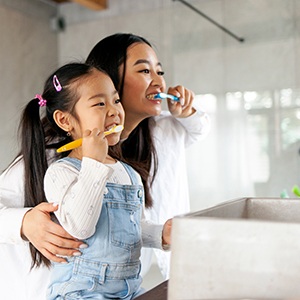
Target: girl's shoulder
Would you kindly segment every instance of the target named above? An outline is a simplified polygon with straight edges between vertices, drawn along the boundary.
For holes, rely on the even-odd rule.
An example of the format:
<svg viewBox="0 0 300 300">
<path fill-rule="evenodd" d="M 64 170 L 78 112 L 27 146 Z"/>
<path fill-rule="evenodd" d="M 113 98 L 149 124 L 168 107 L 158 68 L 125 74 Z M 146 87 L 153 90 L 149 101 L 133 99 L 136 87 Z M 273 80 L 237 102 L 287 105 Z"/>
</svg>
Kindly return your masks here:
<svg viewBox="0 0 300 300">
<path fill-rule="evenodd" d="M 64 169 L 73 171 L 80 171 L 81 167 L 81 160 L 75 158 L 65 157 L 63 158 L 61 158 L 51 163 L 48 168 L 46 174 L 50 172 L 58 172 L 64 170 Z"/>
</svg>

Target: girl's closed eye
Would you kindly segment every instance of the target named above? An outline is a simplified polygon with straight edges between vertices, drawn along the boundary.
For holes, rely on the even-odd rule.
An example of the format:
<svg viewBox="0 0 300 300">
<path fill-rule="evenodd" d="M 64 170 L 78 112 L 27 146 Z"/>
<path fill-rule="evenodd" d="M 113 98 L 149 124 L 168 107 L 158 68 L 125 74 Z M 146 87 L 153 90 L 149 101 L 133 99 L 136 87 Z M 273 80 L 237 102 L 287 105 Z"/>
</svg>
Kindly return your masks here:
<svg viewBox="0 0 300 300">
<path fill-rule="evenodd" d="M 92 106 L 105 106 L 105 103 L 104 102 L 100 102 L 98 103 L 97 103 L 94 105 Z"/>
</svg>

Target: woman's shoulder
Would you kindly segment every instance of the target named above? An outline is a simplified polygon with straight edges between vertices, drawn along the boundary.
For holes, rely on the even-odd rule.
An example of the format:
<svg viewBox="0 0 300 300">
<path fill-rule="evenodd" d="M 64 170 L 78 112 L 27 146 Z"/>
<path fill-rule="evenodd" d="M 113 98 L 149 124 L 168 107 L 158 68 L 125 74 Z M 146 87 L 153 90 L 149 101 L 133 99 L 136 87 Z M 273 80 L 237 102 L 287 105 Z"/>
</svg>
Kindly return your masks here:
<svg viewBox="0 0 300 300">
<path fill-rule="evenodd" d="M 16 176 L 21 175 L 19 176 L 23 176 L 24 170 L 24 161 L 22 156 L 18 156 L 18 157 L 14 159 L 12 163 L 4 170 L 0 177 L 1 179 L 5 177 Z"/>
</svg>

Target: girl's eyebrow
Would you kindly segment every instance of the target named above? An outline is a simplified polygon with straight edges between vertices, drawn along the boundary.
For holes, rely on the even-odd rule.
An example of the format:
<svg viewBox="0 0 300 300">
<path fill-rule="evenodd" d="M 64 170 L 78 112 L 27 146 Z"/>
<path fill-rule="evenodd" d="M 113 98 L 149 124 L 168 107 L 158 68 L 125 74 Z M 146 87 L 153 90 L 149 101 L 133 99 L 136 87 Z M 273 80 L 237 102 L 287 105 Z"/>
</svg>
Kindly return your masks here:
<svg viewBox="0 0 300 300">
<path fill-rule="evenodd" d="M 95 98 L 103 98 L 107 95 L 104 93 L 99 93 L 101 94 L 97 94 L 92 96 L 88 98 L 88 102 L 90 100 L 93 100 Z"/>
<path fill-rule="evenodd" d="M 137 60 L 134 64 L 134 65 L 143 64 L 143 63 L 151 65 L 150 64 L 150 62 L 148 60 L 144 59 L 141 59 Z M 157 66 L 161 66 L 160 67 L 162 66 L 160 62 L 159 63 L 158 61 Z"/>
<path fill-rule="evenodd" d="M 96 94 L 92 96 L 89 98 L 88 97 L 88 101 L 91 100 L 93 100 L 95 98 L 103 98 L 107 97 L 107 94 L 105 93 L 99 93 L 101 94 Z M 118 93 L 115 89 L 112 94 L 113 97 L 114 95 L 118 94 Z"/>
</svg>

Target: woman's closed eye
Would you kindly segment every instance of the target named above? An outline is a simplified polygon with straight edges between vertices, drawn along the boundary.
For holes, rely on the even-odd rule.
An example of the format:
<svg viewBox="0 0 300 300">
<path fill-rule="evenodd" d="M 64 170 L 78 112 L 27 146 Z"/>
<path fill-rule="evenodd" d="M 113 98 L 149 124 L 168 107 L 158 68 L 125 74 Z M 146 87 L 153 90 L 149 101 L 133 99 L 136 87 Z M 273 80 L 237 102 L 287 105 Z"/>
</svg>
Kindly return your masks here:
<svg viewBox="0 0 300 300">
<path fill-rule="evenodd" d="M 148 69 L 144 69 L 139 71 L 141 73 L 150 74 L 151 71 Z M 161 76 L 162 76 L 166 73 L 163 71 L 157 71 L 157 74 Z"/>
<path fill-rule="evenodd" d="M 148 69 L 143 69 L 139 71 L 139 73 L 143 73 L 148 74 L 150 73 L 150 70 Z"/>
</svg>

